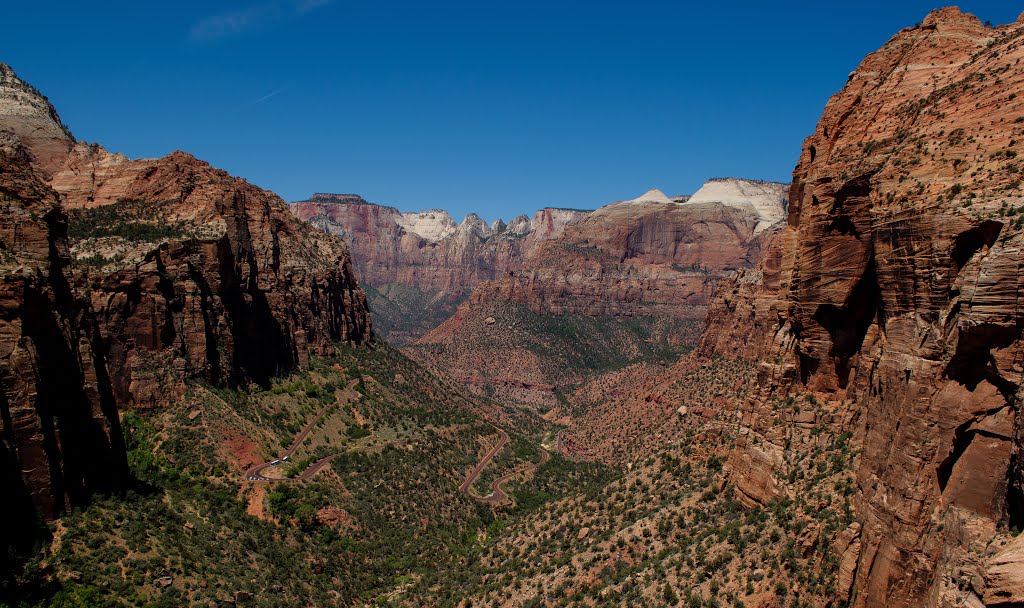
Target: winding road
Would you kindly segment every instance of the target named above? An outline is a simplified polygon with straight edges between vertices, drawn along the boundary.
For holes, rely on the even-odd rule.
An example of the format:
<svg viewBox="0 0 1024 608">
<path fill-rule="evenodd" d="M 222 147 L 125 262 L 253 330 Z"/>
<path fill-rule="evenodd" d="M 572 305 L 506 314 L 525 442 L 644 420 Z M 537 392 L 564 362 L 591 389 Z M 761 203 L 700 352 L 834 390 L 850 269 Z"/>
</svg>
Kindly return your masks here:
<svg viewBox="0 0 1024 608">
<path fill-rule="evenodd" d="M 508 442 L 509 438 L 506 432 L 500 429 L 497 429 L 501 437 L 499 441 L 484 457 L 472 471 L 460 487 L 459 491 L 481 499 L 483 497 L 478 497 L 472 494 L 469 490 L 471 486 L 479 476 L 483 470 L 501 448 Z"/>
<path fill-rule="evenodd" d="M 480 501 L 491 503 L 499 503 L 509 500 L 508 495 L 501 489 L 502 485 L 516 477 L 535 470 L 547 462 L 551 456 L 547 449 L 541 448 L 542 453 L 540 462 L 536 464 L 530 463 L 524 467 L 518 468 L 494 480 L 491 485 L 491 493 L 486 496 L 480 496 L 472 492 L 470 488 L 486 466 L 509 440 L 507 433 L 501 429 L 497 429 L 501 435 L 501 439 L 496 446 L 491 449 L 471 472 L 467 478 L 460 487 L 460 491 Z"/>
<path fill-rule="evenodd" d="M 336 405 L 341 405 L 336 403 L 321 410 L 305 428 L 298 434 L 293 442 L 280 458 L 254 466 L 246 472 L 245 479 L 251 481 L 279 481 L 283 479 L 268 477 L 262 473 L 269 468 L 279 466 L 287 461 L 324 416 Z M 307 479 L 320 470 L 334 456 L 333 454 L 314 462 L 300 474 L 295 477 L 298 479 Z M 346 388 L 346 393 L 350 392 L 359 380 L 353 379 Z M 347 399 L 350 403 L 352 399 Z"/>
<path fill-rule="evenodd" d="M 515 470 L 493 481 L 491 487 L 491 494 L 485 497 L 475 497 L 480 500 L 493 503 L 502 502 L 508 499 L 507 494 L 500 488 L 503 484 L 520 475 L 535 470 L 547 462 L 551 457 L 549 452 L 545 449 L 541 447 L 541 461 L 536 464 L 530 463 L 522 470 Z"/>
</svg>

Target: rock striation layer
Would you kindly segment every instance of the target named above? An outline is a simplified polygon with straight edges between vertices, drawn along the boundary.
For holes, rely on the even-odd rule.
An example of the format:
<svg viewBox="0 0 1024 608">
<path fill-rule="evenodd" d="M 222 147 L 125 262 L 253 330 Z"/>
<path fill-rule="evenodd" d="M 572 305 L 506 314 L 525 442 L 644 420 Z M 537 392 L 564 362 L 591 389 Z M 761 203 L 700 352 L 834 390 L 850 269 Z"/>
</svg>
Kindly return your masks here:
<svg viewBox="0 0 1024 608">
<path fill-rule="evenodd" d="M 401 344 L 420 336 L 449 316 L 477 284 L 497 278 L 507 271 L 519 268 L 525 256 L 540 243 L 560 236 L 565 227 L 585 216 L 587 212 L 561 209 L 543 209 L 530 218 L 522 215 L 506 223 L 498 219 L 490 226 L 473 213 L 457 224 L 444 210 L 404 213 L 394 208 L 369 203 L 355 195 L 319 194 L 289 206 L 296 216 L 325 232 L 341 236 L 349 243 L 357 276 L 368 291 L 379 330 L 390 341 Z"/>
<path fill-rule="evenodd" d="M 39 172 L 47 175 L 59 165 L 75 141 L 69 130 L 64 126 L 52 104 L 33 87 L 20 79 L 7 64 L 0 63 L 0 113 L 5 119 L 0 127 L 0 146 L 8 148 L 18 147 L 25 160 L 30 160 Z"/>
<path fill-rule="evenodd" d="M 65 509 L 83 504 L 93 492 L 122 488 L 127 476 L 127 463 L 100 330 L 87 300 L 73 290 L 67 238 L 67 220 L 54 191 L 43 184 L 24 160 L 0 152 L 0 390 L 0 483 L 5 491 L 1 509 L 5 523 L 5 545 L 16 547 L 32 543 L 37 518 L 51 519 Z"/>
<path fill-rule="evenodd" d="M 782 439 L 771 426 L 770 400 L 791 391 L 813 394 L 847 412 L 833 421 L 835 432 L 850 431 L 861 450 L 856 466 L 856 510 L 861 526 L 843 538 L 841 595 L 853 606 L 1016 606 L 1022 598 L 1019 543 L 1010 543 L 1005 530 L 1024 524 L 1024 434 L 1019 413 L 1024 356 L 1021 267 L 1023 198 L 1018 156 L 1024 143 L 1024 75 L 1018 67 L 1024 56 L 1024 22 L 993 29 L 954 8 L 930 13 L 920 25 L 903 30 L 853 71 L 845 87 L 830 100 L 814 134 L 805 141 L 791 191 L 787 228 L 776 237 L 759 269 L 744 272 L 718 291 L 699 350 L 705 354 L 749 356 L 760 363 L 760 394 L 741 407 L 741 424 L 755 436 L 731 460 L 738 478 L 774 476 L 773 464 L 751 452 L 778 448 Z"/>
<path fill-rule="evenodd" d="M 185 379 L 194 378 L 229 387 L 266 382 L 272 376 L 304 364 L 310 357 L 332 355 L 336 343 L 360 344 L 372 336 L 364 294 L 355 279 L 346 245 L 337 237 L 323 234 L 294 217 L 280 198 L 179 151 L 159 159 L 134 160 L 73 139 L 45 98 L 14 75 L 8 66 L 0 65 L 0 193 L 3 197 L 0 273 L 4 314 L 0 324 L 0 379 L 3 383 L 3 474 L 33 500 L 29 511 L 46 519 L 97 489 L 118 487 L 125 470 L 117 412 L 118 407 L 162 407 L 183 393 Z M 18 499 L 8 502 L 12 509 L 27 502 Z"/>
</svg>

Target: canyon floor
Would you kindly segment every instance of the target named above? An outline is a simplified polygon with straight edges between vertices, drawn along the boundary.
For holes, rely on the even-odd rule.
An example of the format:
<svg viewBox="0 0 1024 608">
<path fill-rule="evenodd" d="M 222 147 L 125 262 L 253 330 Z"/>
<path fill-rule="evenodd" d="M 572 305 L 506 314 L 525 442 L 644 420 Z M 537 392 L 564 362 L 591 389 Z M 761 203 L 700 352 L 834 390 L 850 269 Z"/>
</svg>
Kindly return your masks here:
<svg viewBox="0 0 1024 608">
<path fill-rule="evenodd" d="M 45 97 L 0 63 L 0 517 L 0 605 L 7 607 L 322 606 L 809 608 L 1021 608 L 1024 604 L 1024 280 L 1024 190 L 1018 157 L 1024 149 L 1024 20 L 996 27 L 949 7 L 898 33 L 854 70 L 802 147 L 791 185 L 735 178 L 711 179 L 691 196 L 668 196 L 657 190 L 585 211 L 554 208 L 490 224 L 471 213 L 459 224 L 443 211 L 402 212 L 352 195 L 319 194 L 293 204 L 182 152 L 136 161 L 73 138 Z"/>
</svg>

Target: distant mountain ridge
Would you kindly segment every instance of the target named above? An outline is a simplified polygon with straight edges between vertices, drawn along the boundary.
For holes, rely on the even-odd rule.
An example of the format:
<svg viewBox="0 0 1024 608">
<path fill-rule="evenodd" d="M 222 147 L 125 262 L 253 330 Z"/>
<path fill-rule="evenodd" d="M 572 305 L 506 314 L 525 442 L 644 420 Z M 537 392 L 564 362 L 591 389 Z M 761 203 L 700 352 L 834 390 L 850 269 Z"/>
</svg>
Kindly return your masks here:
<svg viewBox="0 0 1024 608">
<path fill-rule="evenodd" d="M 355 281 L 345 243 L 295 220 L 279 197 L 180 151 L 158 159 L 131 159 L 74 138 L 44 96 L 19 78 L 9 66 L 0 63 L 0 211 L 5 218 L 0 277 L 5 314 L 0 321 L 0 475 L 11 484 L 10 493 L 31 498 L 10 525 L 29 525 L 33 517 L 52 518 L 68 507 L 83 503 L 92 491 L 115 489 L 123 479 L 124 444 L 117 422 L 119 409 L 163 407 L 182 395 L 189 377 L 224 387 L 267 383 L 272 376 L 304 366 L 311 357 L 332 355 L 338 343 L 358 345 L 372 338 L 365 297 Z"/>
<path fill-rule="evenodd" d="M 375 329 L 385 338 L 400 345 L 415 339 L 447 318 L 478 284 L 520 267 L 524 256 L 541 242 L 560 237 L 566 226 L 588 215 L 588 211 L 545 208 L 530 216 L 520 215 L 507 222 L 499 219 L 489 224 L 472 212 L 458 223 L 444 210 L 401 212 L 397 208 L 366 202 L 361 196 L 319 193 L 289 206 L 293 214 L 322 231 L 343 237 L 351 247 L 356 274 L 367 291 L 377 322 Z"/>
<path fill-rule="evenodd" d="M 593 363 L 594 370 L 669 352 L 679 353 L 693 345 L 716 283 L 734 270 L 757 265 L 766 239 L 783 225 L 788 185 L 732 179 L 709 182 L 681 203 L 653 188 L 637 198 L 606 205 L 565 226 L 561 236 L 540 241 L 523 256 L 520 266 L 477 286 L 455 314 L 406 349 L 413 358 L 442 370 L 481 391 L 496 391 L 507 400 L 552 405 L 559 390 L 585 380 L 590 372 L 566 368 L 559 361 L 570 355 Z M 577 350 L 582 339 L 579 332 L 604 331 L 618 345 L 598 361 Z M 599 343 L 585 349 L 594 352 Z"/>
<path fill-rule="evenodd" d="M 702 236 L 675 229 L 691 220 L 706 225 L 705 218 L 721 205 L 720 213 L 734 216 L 726 222 L 755 220 L 754 225 L 717 236 L 728 242 L 744 241 L 743 231 L 756 235 L 784 217 L 786 185 L 732 178 L 710 180 L 695 195 L 670 197 L 655 188 L 632 200 L 611 203 L 593 211 L 546 207 L 529 216 L 519 215 L 506 222 L 500 219 L 489 224 L 472 212 L 459 223 L 442 209 L 409 212 L 368 202 L 360 195 L 317 193 L 290 206 L 293 213 L 321 230 L 344 237 L 350 245 L 357 275 L 368 294 L 377 322 L 376 329 L 388 340 L 400 345 L 415 340 L 449 317 L 479 283 L 494 281 L 528 266 L 527 260 L 535 256 L 562 255 L 545 244 L 560 242 L 569 231 L 578 247 L 591 237 L 600 241 L 602 233 L 632 232 L 631 221 L 646 230 L 670 229 L 675 232 L 654 237 L 667 247 L 678 248 L 677 239 L 691 241 L 689 249 L 701 248 Z M 698 266 L 703 263 L 700 255 L 657 254 L 658 260 Z M 756 252 L 722 254 L 736 258 L 728 267 L 748 266 L 756 262 Z M 614 256 L 618 250 L 633 257 L 631 244 L 608 244 L 607 252 Z M 723 241 L 705 244 L 714 249 L 722 249 Z M 665 212 L 659 220 L 652 213 L 660 208 Z"/>
</svg>

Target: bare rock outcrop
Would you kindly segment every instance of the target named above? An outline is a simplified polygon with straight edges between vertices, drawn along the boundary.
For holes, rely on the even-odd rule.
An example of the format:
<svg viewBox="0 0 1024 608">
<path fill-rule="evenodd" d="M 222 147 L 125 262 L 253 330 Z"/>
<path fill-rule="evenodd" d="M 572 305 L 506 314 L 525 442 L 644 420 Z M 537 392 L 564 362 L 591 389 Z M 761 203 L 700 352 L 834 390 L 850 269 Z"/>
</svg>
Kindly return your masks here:
<svg viewBox="0 0 1024 608">
<path fill-rule="evenodd" d="M 93 492 L 122 489 L 127 479 L 127 465 L 116 405 L 106 365 L 100 329 L 86 299 L 75 293 L 68 250 L 66 217 L 55 192 L 42 183 L 25 160 L 0 153 L 0 480 L 4 495 L 0 508 L 5 524 L 4 547 L 16 547 L 33 541 L 38 519 L 51 519 L 67 508 L 83 504 Z"/>
<path fill-rule="evenodd" d="M 865 60 L 829 102 L 814 134 L 805 141 L 790 194 L 788 227 L 777 236 L 761 266 L 723 285 L 709 314 L 708 329 L 699 348 L 707 354 L 748 356 L 758 361 L 760 394 L 744 405 L 743 424 L 768 433 L 769 402 L 796 390 L 841 404 L 847 413 L 829 424 L 835 431 L 852 430 L 858 446 L 856 511 L 861 523 L 855 557 L 848 551 L 841 556 L 851 606 L 1013 605 L 1016 581 L 1007 571 L 1014 558 L 982 559 L 987 547 L 1024 522 L 1024 495 L 1019 391 L 1024 357 L 1021 268 L 1023 202 L 1017 157 L 1024 143 L 1024 73 L 1015 67 L 1024 56 L 1022 22 L 993 29 L 954 8 L 932 12 L 920 25 L 902 31 Z"/>
<path fill-rule="evenodd" d="M 0 126 L 0 147 L 24 146 L 25 160 L 30 160 L 38 171 L 47 176 L 60 165 L 63 159 L 74 143 L 74 138 L 61 121 L 54 107 L 34 87 L 20 79 L 7 64 L 0 63 L 0 113 L 5 119 Z"/>
<path fill-rule="evenodd" d="M 1024 535 L 1019 535 L 989 558 L 985 572 L 985 585 L 983 599 L 986 606 L 993 608 L 1010 608 L 1024 604 Z"/>
<path fill-rule="evenodd" d="M 507 223 L 499 219 L 489 226 L 478 216 L 470 214 L 459 224 L 443 210 L 404 213 L 395 208 L 371 204 L 356 195 L 318 194 L 289 206 L 294 214 L 322 231 L 341 236 L 349 243 L 356 273 L 361 283 L 369 288 L 370 303 L 378 322 L 379 331 L 390 341 L 402 344 L 417 338 L 450 316 L 476 285 L 520 267 L 525 256 L 540 243 L 560 236 L 565 227 L 585 216 L 587 212 L 561 209 L 543 209 L 530 218 L 521 215 Z"/>
</svg>

